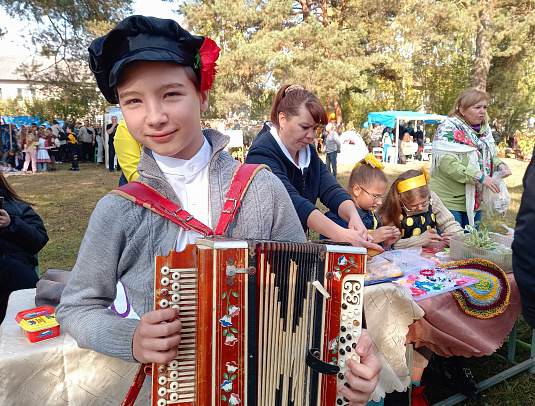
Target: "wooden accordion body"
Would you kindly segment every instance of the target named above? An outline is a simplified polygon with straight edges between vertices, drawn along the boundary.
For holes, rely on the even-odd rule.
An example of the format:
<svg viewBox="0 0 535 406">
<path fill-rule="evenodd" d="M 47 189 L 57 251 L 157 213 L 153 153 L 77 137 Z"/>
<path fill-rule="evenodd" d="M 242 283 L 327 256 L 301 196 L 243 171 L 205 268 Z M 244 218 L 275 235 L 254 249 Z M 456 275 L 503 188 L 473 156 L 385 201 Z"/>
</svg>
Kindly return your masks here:
<svg viewBox="0 0 535 406">
<path fill-rule="evenodd" d="M 354 350 L 361 331 L 363 286 L 366 261 L 366 249 L 356 247 L 307 243 L 289 243 L 262 241 L 244 241 L 213 237 L 199 240 L 180 253 L 172 251 L 168 257 L 156 257 L 155 309 L 178 306 L 180 319 L 183 324 L 177 358 L 168 364 L 153 364 L 152 405 L 250 405 L 323 405 L 332 406 L 349 404 L 336 391 L 337 386 L 345 383 L 343 373 L 348 370 L 344 363 L 348 358 L 359 359 Z"/>
</svg>

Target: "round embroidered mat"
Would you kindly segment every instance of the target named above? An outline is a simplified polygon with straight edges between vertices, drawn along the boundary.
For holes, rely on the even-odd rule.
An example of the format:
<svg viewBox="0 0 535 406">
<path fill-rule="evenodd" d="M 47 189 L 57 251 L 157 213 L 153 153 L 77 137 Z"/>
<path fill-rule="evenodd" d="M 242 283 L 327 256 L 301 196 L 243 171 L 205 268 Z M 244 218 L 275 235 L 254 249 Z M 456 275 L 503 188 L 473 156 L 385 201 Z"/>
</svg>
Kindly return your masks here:
<svg viewBox="0 0 535 406">
<path fill-rule="evenodd" d="M 484 319 L 493 317 L 504 312 L 509 303 L 510 291 L 510 286 L 504 271 L 499 267 L 491 262 L 481 259 L 471 259 L 447 264 L 440 267 L 448 270 L 454 271 L 479 280 L 476 284 L 463 288 L 451 291 L 451 292 L 461 307 L 467 314 L 477 318 Z"/>
</svg>

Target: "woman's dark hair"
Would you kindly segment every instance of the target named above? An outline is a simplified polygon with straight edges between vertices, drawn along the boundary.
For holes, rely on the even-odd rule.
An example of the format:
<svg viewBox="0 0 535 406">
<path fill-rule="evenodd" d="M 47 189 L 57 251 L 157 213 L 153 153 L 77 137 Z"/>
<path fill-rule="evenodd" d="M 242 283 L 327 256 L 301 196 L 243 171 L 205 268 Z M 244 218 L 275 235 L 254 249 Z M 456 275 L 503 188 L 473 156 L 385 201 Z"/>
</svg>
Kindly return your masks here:
<svg viewBox="0 0 535 406">
<path fill-rule="evenodd" d="M 279 90 L 272 105 L 271 114 L 271 122 L 275 125 L 277 129 L 280 129 L 279 122 L 279 113 L 283 112 L 287 117 L 298 116 L 300 108 L 304 105 L 311 115 L 315 122 L 322 125 L 326 125 L 328 122 L 327 114 L 323 106 L 314 94 L 298 86 L 294 85 L 284 85 Z M 290 86 L 296 87 L 293 89 L 288 89 Z M 287 89 L 290 91 L 286 92 Z"/>
<path fill-rule="evenodd" d="M 11 186 L 7 181 L 3 174 L 3 171 L 0 171 L 0 189 L 6 192 L 6 196 L 5 196 L 7 200 L 11 200 L 27 204 L 29 204 L 29 203 L 20 198 Z"/>
<path fill-rule="evenodd" d="M 54 125 L 59 124 L 57 120 L 52 120 L 52 124 Z"/>
<path fill-rule="evenodd" d="M 430 191 L 427 184 L 423 186 L 400 193 L 398 190 L 398 184 L 402 181 L 418 176 L 422 175 L 422 172 L 418 170 L 408 170 L 398 176 L 391 186 L 382 204 L 377 211 L 384 225 L 388 225 L 392 224 L 401 230 L 401 224 L 400 215 L 402 212 L 402 204 L 407 204 L 416 198 L 429 196 Z"/>
<path fill-rule="evenodd" d="M 356 185 L 366 188 L 371 185 L 377 183 L 382 182 L 386 185 L 388 182 L 386 175 L 382 169 L 376 168 L 371 165 L 366 163 L 365 158 L 358 163 L 361 165 L 353 169 L 350 175 L 348 186 L 348 191 L 350 195 L 354 198 L 353 191 L 353 187 Z"/>
</svg>

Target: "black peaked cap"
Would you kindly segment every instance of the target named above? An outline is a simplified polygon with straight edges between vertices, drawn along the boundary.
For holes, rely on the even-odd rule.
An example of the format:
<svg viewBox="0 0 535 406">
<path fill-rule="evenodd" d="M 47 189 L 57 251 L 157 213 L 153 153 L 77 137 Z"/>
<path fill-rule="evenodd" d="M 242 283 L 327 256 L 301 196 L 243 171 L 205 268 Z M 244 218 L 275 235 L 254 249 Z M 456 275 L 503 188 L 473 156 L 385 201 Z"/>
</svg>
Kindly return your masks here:
<svg viewBox="0 0 535 406">
<path fill-rule="evenodd" d="M 89 48 L 89 65 L 96 78 L 98 86 L 107 101 L 114 104 L 118 103 L 114 88 L 117 83 L 121 70 L 130 62 L 139 60 L 150 61 L 171 61 L 193 68 L 200 81 L 200 66 L 196 67 L 196 56 L 204 41 L 204 36 L 194 36 L 184 29 L 175 20 L 136 15 L 128 17 L 122 21 L 106 35 L 93 40 Z"/>
</svg>

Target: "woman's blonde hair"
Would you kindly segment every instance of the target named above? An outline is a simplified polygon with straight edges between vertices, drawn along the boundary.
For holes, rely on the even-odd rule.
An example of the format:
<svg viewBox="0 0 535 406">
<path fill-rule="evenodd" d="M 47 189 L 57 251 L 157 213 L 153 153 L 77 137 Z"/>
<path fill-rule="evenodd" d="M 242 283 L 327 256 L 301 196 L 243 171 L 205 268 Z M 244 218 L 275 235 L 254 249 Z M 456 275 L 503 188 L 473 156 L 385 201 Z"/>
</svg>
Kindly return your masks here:
<svg viewBox="0 0 535 406">
<path fill-rule="evenodd" d="M 488 101 L 489 97 L 488 93 L 472 87 L 467 89 L 460 94 L 457 98 L 452 109 L 449 111 L 448 116 L 450 117 L 457 116 L 462 119 L 462 113 L 459 111 L 462 109 L 466 109 L 474 105 L 483 100 Z"/>
</svg>

